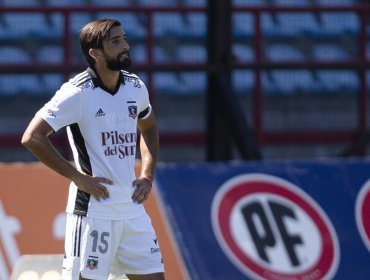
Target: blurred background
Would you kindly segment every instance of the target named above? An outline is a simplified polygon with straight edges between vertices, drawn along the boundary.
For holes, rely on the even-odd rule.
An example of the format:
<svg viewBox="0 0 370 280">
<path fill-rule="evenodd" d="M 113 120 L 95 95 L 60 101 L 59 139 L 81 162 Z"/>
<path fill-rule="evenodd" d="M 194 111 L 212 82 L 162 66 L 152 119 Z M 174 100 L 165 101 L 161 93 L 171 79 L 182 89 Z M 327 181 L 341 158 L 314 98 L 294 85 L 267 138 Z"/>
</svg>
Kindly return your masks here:
<svg viewBox="0 0 370 280">
<path fill-rule="evenodd" d="M 368 151 L 369 101 L 370 11 L 367 1 L 353 0 L 245 0 L 223 1 L 187 0 L 0 0 L 0 162 L 36 161 L 20 144 L 21 135 L 36 111 L 52 96 L 62 83 L 87 67 L 79 50 L 78 37 L 80 28 L 90 20 L 108 17 L 120 19 L 128 36 L 133 63 L 132 72 L 138 74 L 147 85 L 156 112 L 161 141 L 160 161 L 177 162 L 246 159 L 267 159 L 366 156 Z M 65 157 L 72 158 L 63 130 L 52 138 Z"/>
</svg>

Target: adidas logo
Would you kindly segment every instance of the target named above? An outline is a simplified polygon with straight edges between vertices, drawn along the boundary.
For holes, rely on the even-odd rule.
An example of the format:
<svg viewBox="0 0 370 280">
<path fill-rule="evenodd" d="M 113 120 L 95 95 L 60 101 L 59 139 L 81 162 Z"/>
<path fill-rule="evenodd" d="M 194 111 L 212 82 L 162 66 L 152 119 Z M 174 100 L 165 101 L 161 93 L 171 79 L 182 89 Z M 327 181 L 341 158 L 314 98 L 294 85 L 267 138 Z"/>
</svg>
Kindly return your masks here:
<svg viewBox="0 0 370 280">
<path fill-rule="evenodd" d="M 95 115 L 95 117 L 105 116 L 105 114 L 101 108 L 99 108 L 99 109 Z"/>
</svg>

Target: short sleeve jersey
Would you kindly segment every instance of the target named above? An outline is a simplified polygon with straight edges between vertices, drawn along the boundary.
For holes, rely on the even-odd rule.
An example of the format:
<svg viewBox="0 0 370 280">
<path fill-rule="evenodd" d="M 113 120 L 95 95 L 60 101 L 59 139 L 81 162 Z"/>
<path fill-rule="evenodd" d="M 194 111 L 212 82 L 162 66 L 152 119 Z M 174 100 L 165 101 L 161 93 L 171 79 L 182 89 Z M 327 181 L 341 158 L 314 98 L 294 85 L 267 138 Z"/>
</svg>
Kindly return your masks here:
<svg viewBox="0 0 370 280">
<path fill-rule="evenodd" d="M 61 86 L 52 99 L 39 110 L 36 114 L 41 117 L 56 131 L 67 126 L 67 133 L 77 168 L 89 175 L 108 178 L 113 181 L 113 185 L 106 185 L 110 195 L 109 199 L 97 201 L 92 195 L 78 189 L 74 183 L 70 184 L 67 208 L 67 212 L 91 217 L 116 220 L 135 217 L 141 215 L 144 211 L 143 206 L 135 203 L 131 199 L 134 189 L 132 183 L 135 179 L 134 168 L 138 136 L 137 131 L 137 121 L 148 117 L 152 113 L 147 89 L 143 82 L 135 75 L 124 71 L 120 72 L 120 80 L 115 92 L 110 92 L 104 86 L 93 70 L 89 68 L 87 70 L 77 75 Z"/>
</svg>

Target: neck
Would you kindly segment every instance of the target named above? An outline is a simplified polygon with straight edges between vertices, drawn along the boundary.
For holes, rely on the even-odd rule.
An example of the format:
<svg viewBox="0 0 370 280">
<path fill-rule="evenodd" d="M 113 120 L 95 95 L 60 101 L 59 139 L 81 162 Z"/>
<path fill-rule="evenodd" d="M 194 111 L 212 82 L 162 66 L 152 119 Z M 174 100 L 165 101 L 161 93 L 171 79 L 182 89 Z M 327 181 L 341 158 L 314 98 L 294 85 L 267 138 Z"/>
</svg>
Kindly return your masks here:
<svg viewBox="0 0 370 280">
<path fill-rule="evenodd" d="M 96 70 L 98 75 L 105 87 L 112 91 L 115 90 L 119 79 L 120 71 L 117 71 L 111 70 L 105 67 L 104 68 L 100 67 L 96 67 Z"/>
</svg>

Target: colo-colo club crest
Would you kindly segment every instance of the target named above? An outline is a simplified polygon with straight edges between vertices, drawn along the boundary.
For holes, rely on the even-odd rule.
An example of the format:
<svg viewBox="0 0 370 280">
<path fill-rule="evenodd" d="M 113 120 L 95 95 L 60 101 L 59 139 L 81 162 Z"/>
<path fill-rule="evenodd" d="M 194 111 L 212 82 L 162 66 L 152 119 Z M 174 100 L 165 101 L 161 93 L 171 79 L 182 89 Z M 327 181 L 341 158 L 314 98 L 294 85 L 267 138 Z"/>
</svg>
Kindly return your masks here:
<svg viewBox="0 0 370 280">
<path fill-rule="evenodd" d="M 90 269 L 91 270 L 97 269 L 98 267 L 98 259 L 95 257 L 91 257 L 87 259 L 87 262 L 86 267 Z"/>
<path fill-rule="evenodd" d="M 136 119 L 137 115 L 137 106 L 135 105 L 131 105 L 129 106 L 128 107 L 129 117 L 134 118 L 132 119 Z"/>
<path fill-rule="evenodd" d="M 283 179 L 273 176 L 262 174 L 239 175 L 224 183 L 215 194 L 212 204 L 212 224 L 217 241 L 228 259 L 244 274 L 253 279 L 290 279 L 301 280 L 308 279 L 312 280 L 332 279 L 337 270 L 340 255 L 337 235 L 328 217 L 318 204 L 306 193 L 298 187 Z"/>
</svg>

